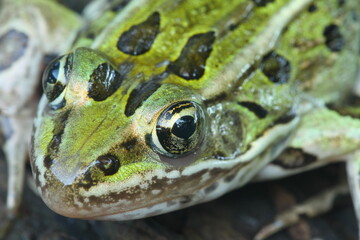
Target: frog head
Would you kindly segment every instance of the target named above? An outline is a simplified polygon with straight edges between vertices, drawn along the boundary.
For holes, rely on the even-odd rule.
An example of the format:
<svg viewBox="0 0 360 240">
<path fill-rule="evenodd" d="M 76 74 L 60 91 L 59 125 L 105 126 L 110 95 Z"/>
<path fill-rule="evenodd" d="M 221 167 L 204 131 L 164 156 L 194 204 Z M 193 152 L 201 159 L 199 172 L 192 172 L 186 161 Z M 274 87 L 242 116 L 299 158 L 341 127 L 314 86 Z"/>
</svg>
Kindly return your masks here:
<svg viewBox="0 0 360 240">
<path fill-rule="evenodd" d="M 90 48 L 78 48 L 73 52 L 55 59 L 48 67 L 44 74 L 43 81 L 44 95 L 41 101 L 37 118 L 35 122 L 32 146 L 32 167 L 38 188 L 45 203 L 56 212 L 69 217 L 94 219 L 131 219 L 154 215 L 185 207 L 215 198 L 238 185 L 249 180 L 251 176 L 279 151 L 282 142 L 290 128 L 282 129 L 259 135 L 272 121 L 264 116 L 259 117 L 248 109 L 249 103 L 215 99 L 209 100 L 203 97 L 200 92 L 190 87 L 172 83 L 166 74 L 150 78 L 138 71 L 133 71 L 132 64 L 126 61 L 116 67 L 107 57 Z M 267 148 L 275 142 L 275 148 Z M 259 139 L 256 144 L 252 143 L 255 138 Z M 162 81 L 166 76 L 168 81 Z"/>
<path fill-rule="evenodd" d="M 79 48 L 73 52 L 55 59 L 48 67 L 44 74 L 43 80 L 44 96 L 41 101 L 39 114 L 35 123 L 32 150 L 32 166 L 37 185 L 44 200 L 50 208 L 61 214 L 72 217 L 91 218 L 117 214 L 150 207 L 159 203 L 163 203 L 177 205 L 184 201 L 191 202 L 189 198 L 199 186 L 199 177 L 203 176 L 202 185 L 208 185 L 211 177 L 216 177 L 219 171 L 207 171 L 199 169 L 187 170 L 187 166 L 211 157 L 206 141 L 209 125 L 208 116 L 201 98 L 197 93 L 185 87 L 172 84 L 161 84 L 130 73 L 131 66 L 121 70 L 115 68 L 106 57 L 93 50 L 86 48 Z M 156 212 L 161 211 L 156 208 L 149 213 Z M 133 218 L 138 217 L 143 214 L 136 213 Z"/>
</svg>

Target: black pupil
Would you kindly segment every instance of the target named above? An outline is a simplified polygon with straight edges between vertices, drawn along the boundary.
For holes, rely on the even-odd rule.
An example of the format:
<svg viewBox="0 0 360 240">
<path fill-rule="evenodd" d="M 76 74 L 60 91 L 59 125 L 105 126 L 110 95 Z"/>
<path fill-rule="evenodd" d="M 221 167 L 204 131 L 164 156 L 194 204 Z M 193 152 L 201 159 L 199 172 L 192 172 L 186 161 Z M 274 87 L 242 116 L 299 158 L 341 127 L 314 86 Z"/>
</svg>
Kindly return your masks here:
<svg viewBox="0 0 360 240">
<path fill-rule="evenodd" d="M 47 82 L 51 84 L 55 84 L 58 78 L 59 72 L 60 63 L 61 62 L 57 61 L 55 63 L 50 66 L 50 69 L 48 75 Z"/>
<path fill-rule="evenodd" d="M 191 137 L 195 131 L 196 129 L 196 123 L 194 117 L 190 116 L 187 115 L 180 118 L 175 122 L 172 128 L 172 133 L 176 136 L 183 139 L 187 139 Z"/>
</svg>

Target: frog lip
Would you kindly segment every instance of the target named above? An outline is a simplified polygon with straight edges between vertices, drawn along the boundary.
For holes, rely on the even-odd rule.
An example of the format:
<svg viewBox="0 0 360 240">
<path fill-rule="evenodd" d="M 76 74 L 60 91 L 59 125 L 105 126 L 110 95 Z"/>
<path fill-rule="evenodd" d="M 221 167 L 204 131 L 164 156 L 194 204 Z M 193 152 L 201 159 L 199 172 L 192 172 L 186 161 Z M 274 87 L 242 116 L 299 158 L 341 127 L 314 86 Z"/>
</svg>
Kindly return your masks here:
<svg viewBox="0 0 360 240">
<path fill-rule="evenodd" d="M 121 182 L 102 182 L 91 185 L 86 185 L 86 179 L 80 177 L 73 183 L 69 185 L 65 185 L 59 181 L 53 183 L 42 189 L 42 197 L 46 204 L 54 211 L 60 214 L 68 217 L 85 219 L 122 220 L 135 219 L 159 214 L 185 207 L 211 199 L 218 196 L 219 192 L 211 197 L 205 190 L 221 177 L 224 177 L 222 170 L 217 168 L 209 169 L 202 168 L 191 174 L 183 170 L 156 169 L 147 173 L 135 174 L 128 179 Z M 216 188 L 219 190 L 225 188 Z"/>
</svg>

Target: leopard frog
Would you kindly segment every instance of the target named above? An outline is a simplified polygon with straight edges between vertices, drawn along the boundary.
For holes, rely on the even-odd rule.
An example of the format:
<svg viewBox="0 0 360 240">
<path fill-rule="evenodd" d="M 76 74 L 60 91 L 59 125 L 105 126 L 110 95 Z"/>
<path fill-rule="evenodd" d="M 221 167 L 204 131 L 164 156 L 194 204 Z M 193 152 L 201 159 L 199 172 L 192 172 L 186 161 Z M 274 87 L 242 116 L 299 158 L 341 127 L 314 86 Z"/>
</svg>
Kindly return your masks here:
<svg viewBox="0 0 360 240">
<path fill-rule="evenodd" d="M 43 75 L 44 94 L 39 105 L 32 138 L 31 165 L 37 187 L 45 203 L 57 213 L 73 218 L 123 220 L 142 218 L 180 209 L 216 198 L 255 179 L 268 179 L 302 171 L 338 160 L 349 159 L 360 147 L 360 124 L 357 119 L 342 115 L 327 107 L 346 105 L 354 85 L 358 68 L 360 7 L 358 1 L 266 0 L 206 1 L 130 0 L 112 17 L 100 17 L 92 23 L 90 34 L 82 34 L 69 52 L 53 61 Z M 294 154 L 313 157 L 311 161 L 305 161 L 300 164 L 291 158 Z M 290 158 L 281 159 L 285 152 Z"/>
</svg>

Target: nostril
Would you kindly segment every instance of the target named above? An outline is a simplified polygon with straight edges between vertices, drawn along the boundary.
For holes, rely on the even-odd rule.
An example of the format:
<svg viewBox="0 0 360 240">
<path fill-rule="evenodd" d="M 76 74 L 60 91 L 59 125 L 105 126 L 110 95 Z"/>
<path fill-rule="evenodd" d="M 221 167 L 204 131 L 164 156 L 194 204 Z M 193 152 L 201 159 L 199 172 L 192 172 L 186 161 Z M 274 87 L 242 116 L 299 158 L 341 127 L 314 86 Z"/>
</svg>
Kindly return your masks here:
<svg viewBox="0 0 360 240">
<path fill-rule="evenodd" d="M 106 176 L 112 175 L 118 172 L 120 166 L 120 162 L 117 157 L 116 157 L 112 155 L 105 155 L 98 157 L 98 159 L 96 161 L 95 166 L 101 170 L 104 174 Z"/>
</svg>

